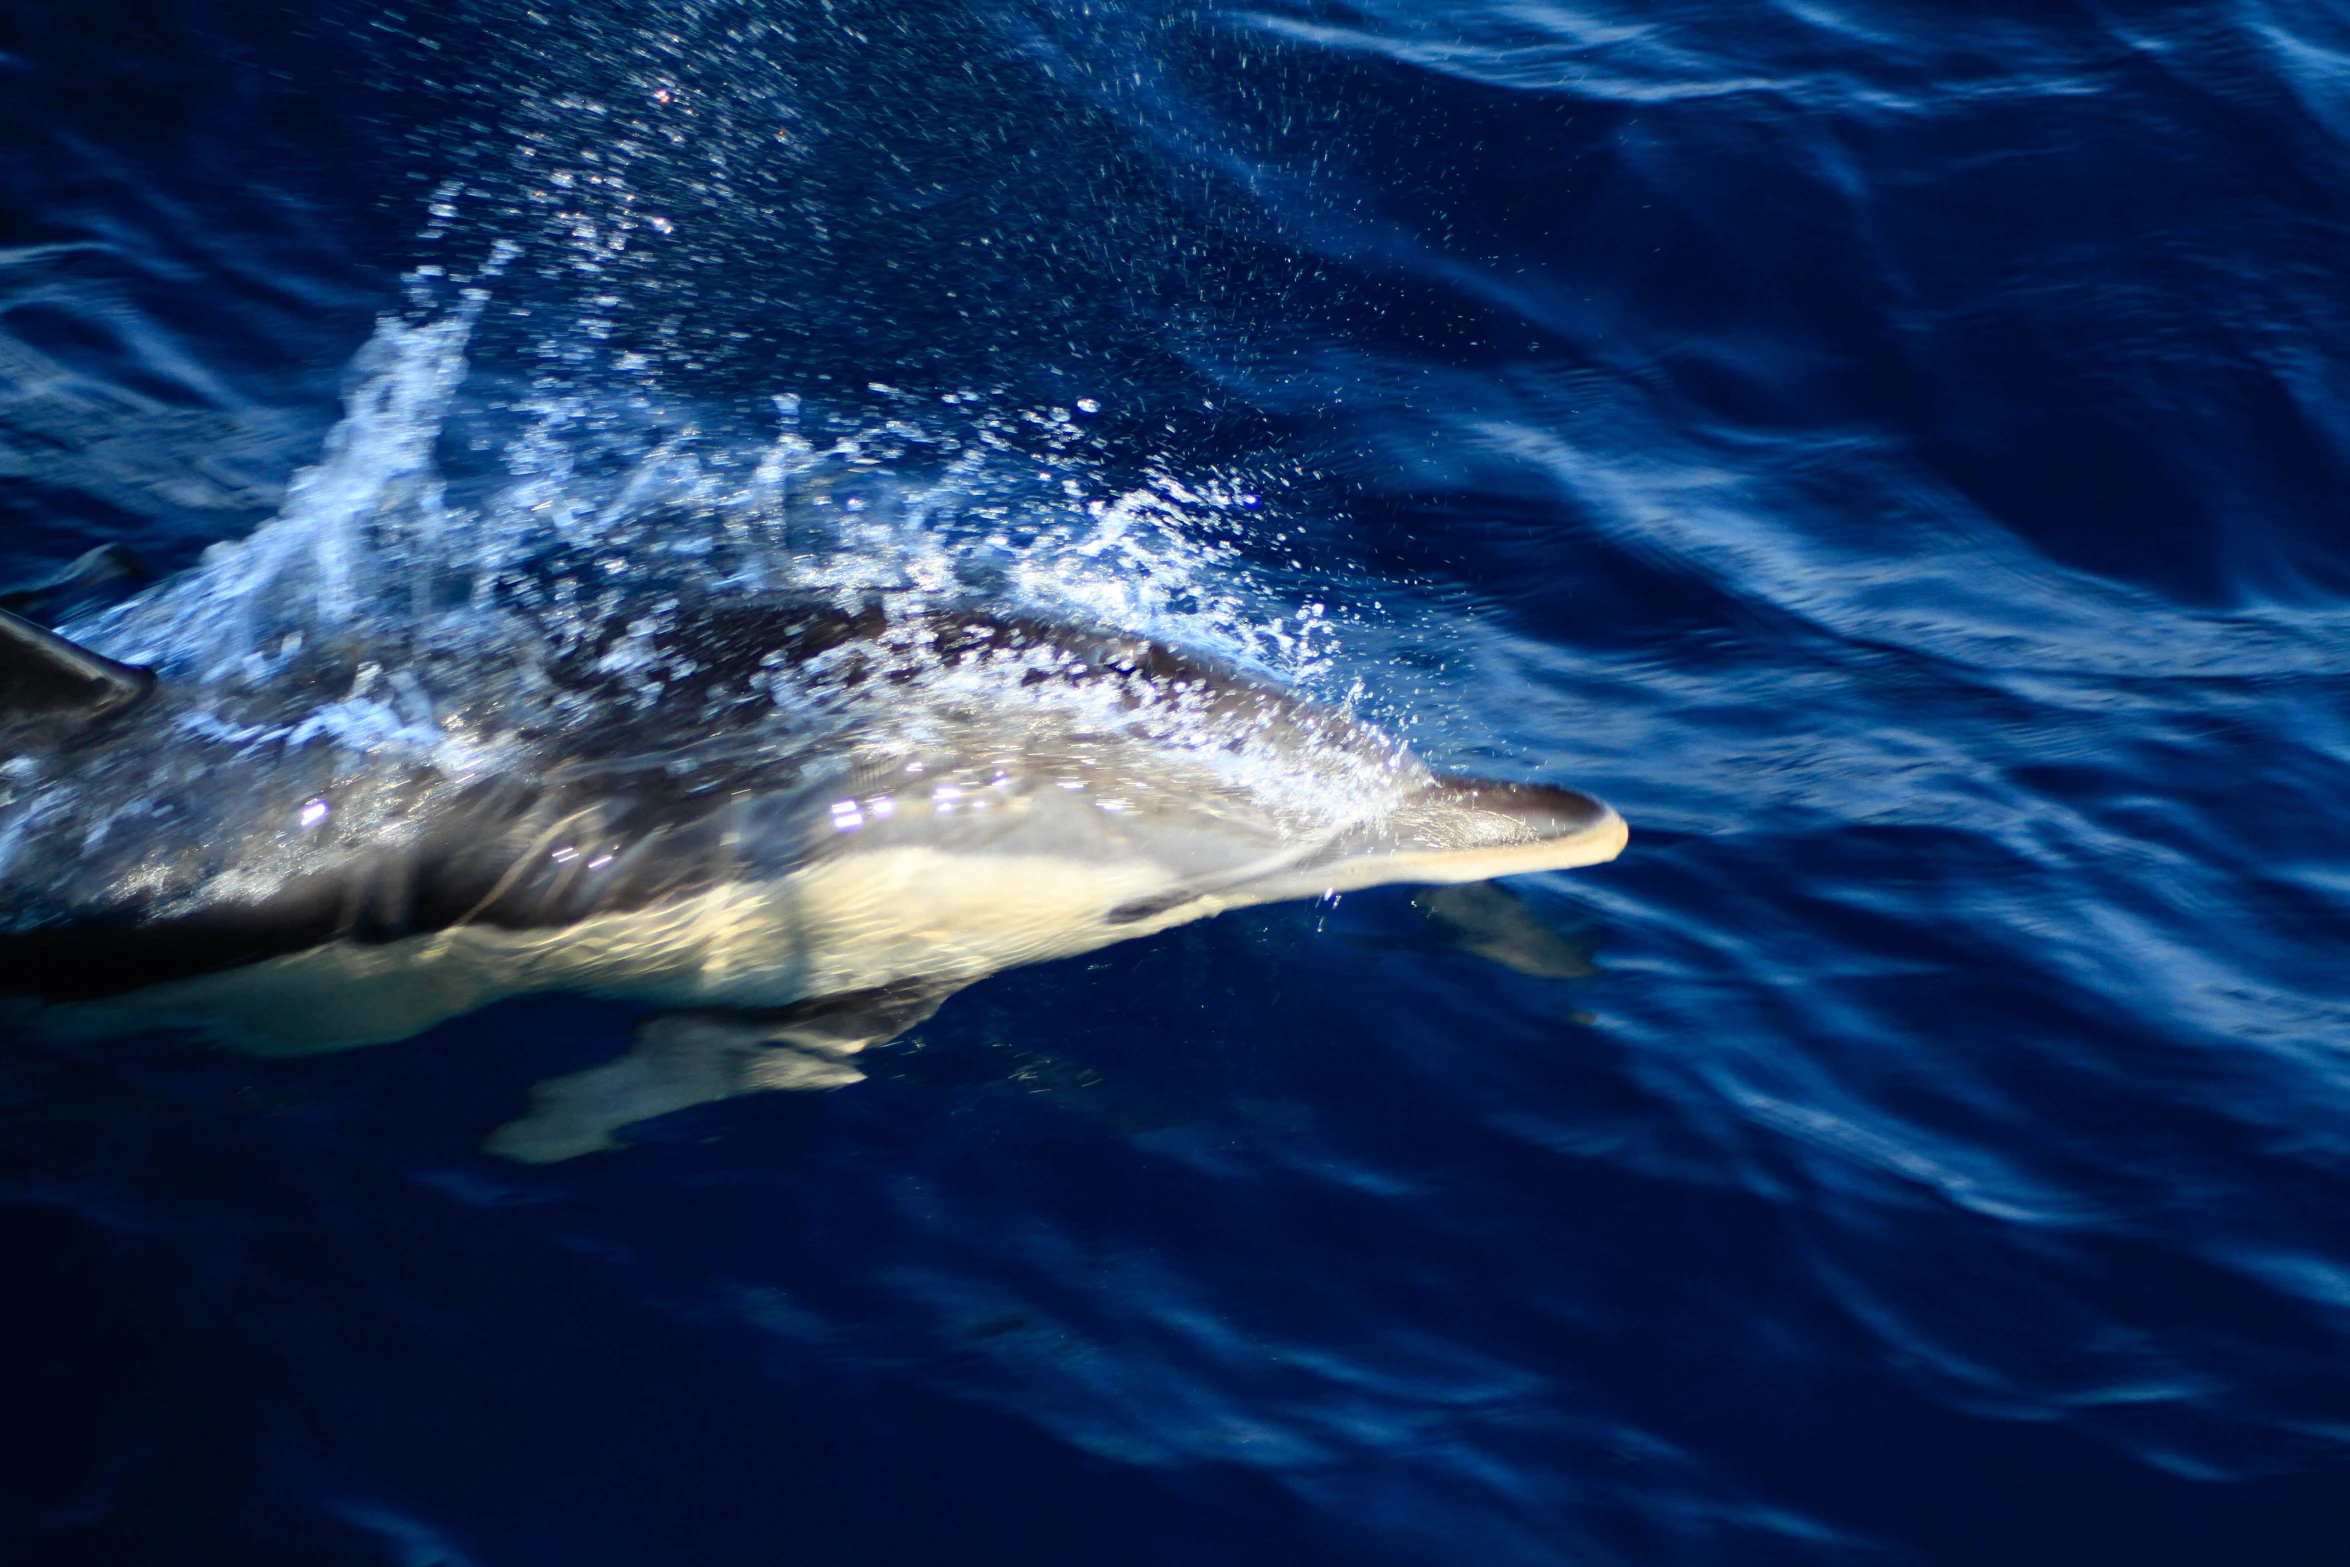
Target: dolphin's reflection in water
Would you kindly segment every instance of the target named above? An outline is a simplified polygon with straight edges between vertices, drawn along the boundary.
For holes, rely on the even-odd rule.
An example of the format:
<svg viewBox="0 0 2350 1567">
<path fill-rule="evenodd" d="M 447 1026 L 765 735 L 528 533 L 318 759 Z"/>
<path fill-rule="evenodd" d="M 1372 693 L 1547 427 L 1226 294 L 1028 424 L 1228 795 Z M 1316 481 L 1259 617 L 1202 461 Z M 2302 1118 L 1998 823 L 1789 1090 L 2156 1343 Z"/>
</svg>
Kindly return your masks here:
<svg viewBox="0 0 2350 1567">
<path fill-rule="evenodd" d="M 1414 893 L 1411 900 L 1444 932 L 1449 946 L 1531 977 L 1558 980 L 1581 980 L 1601 972 L 1595 961 L 1596 935 L 1590 930 L 1563 931 L 1545 922 L 1520 896 L 1502 883 L 1486 882 L 1429 887 Z"/>
</svg>

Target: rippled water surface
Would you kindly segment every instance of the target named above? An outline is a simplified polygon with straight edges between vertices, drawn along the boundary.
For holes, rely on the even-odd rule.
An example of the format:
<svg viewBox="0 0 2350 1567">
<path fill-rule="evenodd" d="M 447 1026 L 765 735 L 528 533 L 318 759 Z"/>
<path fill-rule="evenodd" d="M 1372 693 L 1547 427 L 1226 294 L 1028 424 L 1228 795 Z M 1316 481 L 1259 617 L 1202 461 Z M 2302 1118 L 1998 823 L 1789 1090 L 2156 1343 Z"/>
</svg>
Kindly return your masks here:
<svg viewBox="0 0 2350 1567">
<path fill-rule="evenodd" d="M 391 8 L 132 0 L 99 16 L 21 2 L 0 19 L 0 573 L 27 586 L 111 541 L 156 575 L 15 601 L 167 672 L 229 667 L 341 628 L 446 661 L 496 630 L 456 576 L 554 559 L 588 620 L 750 575 L 837 595 L 968 602 L 1154 636 L 1347 707 L 1448 767 L 1599 792 L 1634 826 L 1620 861 L 1471 896 L 1392 888 L 1247 911 L 976 985 L 836 1092 L 745 1097 L 642 1123 L 625 1150 L 531 1170 L 478 1151 L 534 1083 L 617 1055 L 644 1009 L 561 994 L 507 1001 L 393 1046 L 267 1063 L 164 1035 L 0 1050 L 0 1541 L 37 1563 L 2339 1563 L 2350 1527 L 2350 21 L 2323 5 L 1984 6 L 900 0 L 453 0 Z M 279 733 L 362 753 L 447 738 L 393 697 L 285 714 Z"/>
</svg>

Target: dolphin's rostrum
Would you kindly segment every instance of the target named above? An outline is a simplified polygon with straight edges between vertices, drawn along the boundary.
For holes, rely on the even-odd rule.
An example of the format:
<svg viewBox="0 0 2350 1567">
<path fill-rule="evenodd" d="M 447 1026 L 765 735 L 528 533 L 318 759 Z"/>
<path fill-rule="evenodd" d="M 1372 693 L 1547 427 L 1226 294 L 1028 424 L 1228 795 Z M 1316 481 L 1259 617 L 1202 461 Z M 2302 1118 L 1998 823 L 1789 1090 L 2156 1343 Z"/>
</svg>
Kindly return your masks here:
<svg viewBox="0 0 2350 1567">
<path fill-rule="evenodd" d="M 1454 883 L 1612 859 L 1627 833 L 1612 809 L 1572 789 L 1441 776 L 1372 729 L 1237 672 L 1138 638 L 959 608 L 904 611 L 751 592 L 671 594 L 643 610 L 477 647 L 301 638 L 160 682 L 16 620 L 0 626 L 10 757 L 0 768 L 0 989 L 39 1001 L 33 1026 L 79 1033 L 165 1023 L 198 1027 L 244 1048 L 285 1053 L 396 1039 L 507 994 L 559 988 L 644 997 L 668 1007 L 624 1060 L 547 1086 L 491 1149 L 537 1161 L 609 1146 L 614 1128 L 653 1113 L 760 1087 L 822 1087 L 856 1079 L 850 1056 L 920 1020 L 953 990 L 1009 966 L 1063 957 L 1240 906 L 1393 882 Z"/>
</svg>

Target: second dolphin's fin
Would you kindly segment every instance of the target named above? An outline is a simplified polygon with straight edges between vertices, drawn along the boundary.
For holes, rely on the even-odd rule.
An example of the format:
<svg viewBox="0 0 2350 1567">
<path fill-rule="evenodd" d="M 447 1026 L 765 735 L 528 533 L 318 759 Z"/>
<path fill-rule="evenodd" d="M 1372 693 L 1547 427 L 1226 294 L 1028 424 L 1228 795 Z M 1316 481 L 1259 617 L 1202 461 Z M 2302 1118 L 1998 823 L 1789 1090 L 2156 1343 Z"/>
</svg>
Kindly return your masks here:
<svg viewBox="0 0 2350 1567">
<path fill-rule="evenodd" d="M 704 1103 L 765 1090 L 814 1090 L 844 1086 L 866 1077 L 848 1059 L 867 1047 L 885 1042 L 928 1018 L 959 985 L 910 983 L 816 999 L 773 1011 L 692 1011 L 662 1014 L 639 1026 L 635 1046 L 611 1062 L 535 1085 L 528 1114 L 493 1131 L 482 1150 L 523 1163 L 544 1164 L 625 1145 L 612 1134 L 623 1126 Z"/>
<path fill-rule="evenodd" d="M 107 659 L 12 613 L 0 609 L 0 724 L 39 721 L 87 722 L 123 710 L 146 698 L 156 682 L 152 671 Z"/>
</svg>

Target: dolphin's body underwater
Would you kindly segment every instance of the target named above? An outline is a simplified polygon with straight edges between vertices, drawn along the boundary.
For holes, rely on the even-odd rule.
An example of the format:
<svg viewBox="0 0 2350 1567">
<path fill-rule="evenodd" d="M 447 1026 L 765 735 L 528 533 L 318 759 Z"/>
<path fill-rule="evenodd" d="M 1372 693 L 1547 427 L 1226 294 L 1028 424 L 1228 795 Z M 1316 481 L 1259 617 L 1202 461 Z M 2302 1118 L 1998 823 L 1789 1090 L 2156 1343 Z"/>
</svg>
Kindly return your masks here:
<svg viewBox="0 0 2350 1567">
<path fill-rule="evenodd" d="M 667 1008 L 621 1061 L 540 1086 L 531 1114 L 492 1136 L 493 1151 L 540 1161 L 607 1146 L 627 1121 L 753 1088 L 826 1086 L 859 1077 L 846 1058 L 920 1020 L 956 989 L 1008 967 L 1071 955 L 1238 907 L 1393 882 L 1453 883 L 1606 861 L 1627 841 L 1617 813 L 1581 792 L 1440 775 L 1376 732 L 1249 677 L 1141 639 L 959 609 L 891 610 L 739 591 L 661 596 L 639 612 L 536 616 L 533 634 L 487 642 L 289 635 L 239 658 L 165 660 L 160 679 L 7 616 L 0 634 L 0 991 L 23 999 L 29 1026 L 69 1034 L 188 1025 L 249 1050 L 297 1052 L 396 1039 L 504 996 L 553 988 L 644 998 Z"/>
</svg>

